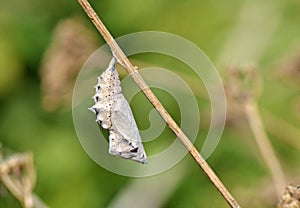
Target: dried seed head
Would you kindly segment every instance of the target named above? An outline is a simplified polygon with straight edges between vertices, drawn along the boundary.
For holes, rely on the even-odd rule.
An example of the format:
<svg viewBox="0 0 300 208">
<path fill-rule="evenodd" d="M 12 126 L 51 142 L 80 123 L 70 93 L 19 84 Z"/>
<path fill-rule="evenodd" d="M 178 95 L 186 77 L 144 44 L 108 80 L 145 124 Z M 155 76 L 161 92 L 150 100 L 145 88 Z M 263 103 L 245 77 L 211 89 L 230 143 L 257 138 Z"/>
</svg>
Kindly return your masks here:
<svg viewBox="0 0 300 208">
<path fill-rule="evenodd" d="M 300 206 L 300 186 L 294 186 L 290 185 L 286 187 L 284 192 L 279 201 L 277 208 L 299 208 Z"/>
<path fill-rule="evenodd" d="M 84 26 L 81 19 L 75 18 L 71 18 L 59 22 L 56 27 L 49 47 L 45 53 L 40 68 L 42 95 L 42 105 L 45 110 L 52 111 L 62 106 L 69 107 L 71 102 L 70 102 L 75 79 L 83 64 L 91 53 L 96 49 L 97 44 L 96 38 L 90 30 Z"/>
<path fill-rule="evenodd" d="M 246 66 L 232 66 L 228 68 L 224 77 L 224 85 L 228 106 L 227 104 L 228 109 L 227 120 L 230 121 L 238 120 L 242 117 L 244 117 L 244 104 L 250 100 L 256 100 L 260 96 L 262 89 L 262 79 L 257 68 L 251 64 Z"/>
</svg>

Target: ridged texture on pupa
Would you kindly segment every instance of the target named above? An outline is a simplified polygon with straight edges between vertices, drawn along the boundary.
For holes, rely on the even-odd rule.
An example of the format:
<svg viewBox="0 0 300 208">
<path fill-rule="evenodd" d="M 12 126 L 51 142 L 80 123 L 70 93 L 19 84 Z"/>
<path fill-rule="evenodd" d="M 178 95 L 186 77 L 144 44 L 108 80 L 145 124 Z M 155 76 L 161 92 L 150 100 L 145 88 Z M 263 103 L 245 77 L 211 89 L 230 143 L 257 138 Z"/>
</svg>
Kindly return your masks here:
<svg viewBox="0 0 300 208">
<path fill-rule="evenodd" d="M 147 163 L 146 156 L 138 129 L 131 110 L 129 105 L 127 101 L 123 95 L 117 70 L 115 68 L 116 61 L 114 57 L 108 67 L 98 78 L 98 82 L 96 86 L 95 85 L 96 92 L 93 98 L 96 104 L 89 109 L 96 114 L 96 121 L 105 129 L 109 129 L 109 154 L 116 155 L 122 158 L 129 159 L 142 163 Z"/>
</svg>

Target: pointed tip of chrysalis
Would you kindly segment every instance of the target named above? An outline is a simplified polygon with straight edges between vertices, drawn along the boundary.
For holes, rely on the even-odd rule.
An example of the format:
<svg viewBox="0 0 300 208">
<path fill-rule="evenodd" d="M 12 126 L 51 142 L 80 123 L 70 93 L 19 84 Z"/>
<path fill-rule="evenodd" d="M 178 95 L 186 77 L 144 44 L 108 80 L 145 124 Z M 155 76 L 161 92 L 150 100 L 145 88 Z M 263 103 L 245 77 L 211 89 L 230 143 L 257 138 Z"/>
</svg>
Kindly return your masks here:
<svg viewBox="0 0 300 208">
<path fill-rule="evenodd" d="M 145 158 L 144 160 L 141 160 L 140 163 L 144 164 L 148 164 L 148 162 Z"/>
<path fill-rule="evenodd" d="M 148 164 L 146 153 L 144 151 L 143 156 L 140 160 L 140 163 L 144 164 Z"/>
<path fill-rule="evenodd" d="M 143 148 L 141 149 L 139 149 L 137 155 L 133 157 L 129 158 L 130 159 L 139 163 L 144 164 L 148 164 L 147 157 L 145 152 Z"/>
<path fill-rule="evenodd" d="M 130 158 L 130 160 L 132 160 L 145 165 L 145 164 L 149 164 L 148 163 L 147 159 L 134 158 Z"/>
</svg>

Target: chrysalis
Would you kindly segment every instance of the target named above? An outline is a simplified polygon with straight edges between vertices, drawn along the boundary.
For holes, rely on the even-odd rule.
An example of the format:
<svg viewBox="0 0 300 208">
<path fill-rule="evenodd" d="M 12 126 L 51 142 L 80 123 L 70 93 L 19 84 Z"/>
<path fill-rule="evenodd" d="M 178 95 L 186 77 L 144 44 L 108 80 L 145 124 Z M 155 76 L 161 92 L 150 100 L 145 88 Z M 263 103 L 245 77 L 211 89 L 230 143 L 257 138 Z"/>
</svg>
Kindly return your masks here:
<svg viewBox="0 0 300 208">
<path fill-rule="evenodd" d="M 130 159 L 142 163 L 147 163 L 146 156 L 139 132 L 131 110 L 129 105 L 122 93 L 119 77 L 117 70 L 115 68 L 116 60 L 117 59 L 113 58 L 110 63 L 107 69 L 98 78 L 98 82 L 96 86 L 95 85 L 96 93 L 94 96 L 95 105 L 90 108 L 88 108 L 96 114 L 96 122 L 100 124 L 103 128 L 109 130 L 109 152 L 111 155 L 115 155 L 125 159 Z"/>
</svg>

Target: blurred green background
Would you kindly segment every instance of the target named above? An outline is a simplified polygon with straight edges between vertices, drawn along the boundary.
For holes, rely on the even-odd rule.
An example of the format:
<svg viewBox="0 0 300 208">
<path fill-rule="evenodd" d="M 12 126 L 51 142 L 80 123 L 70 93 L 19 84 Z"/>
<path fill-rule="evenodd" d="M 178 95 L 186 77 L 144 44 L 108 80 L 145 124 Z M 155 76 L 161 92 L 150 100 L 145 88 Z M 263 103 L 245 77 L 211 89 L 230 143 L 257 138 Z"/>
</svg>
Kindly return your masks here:
<svg viewBox="0 0 300 208">
<path fill-rule="evenodd" d="M 88 19 L 77 1 L 18 1 L 14 0 L 6 1 L 0 0 L 0 113 L 0 139 L 4 156 L 18 152 L 33 151 L 37 177 L 35 192 L 50 207 L 114 207 L 121 198 L 126 196 L 126 190 L 134 189 L 136 183 L 142 184 L 148 180 L 162 180 L 157 176 L 144 179 L 134 179 L 117 175 L 106 170 L 94 163 L 84 151 L 77 138 L 72 122 L 71 99 L 65 99 L 63 105 L 50 109 L 42 106 L 44 94 L 42 83 L 46 74 L 42 72 L 47 49 L 51 46 L 56 25 L 62 20 L 73 17 L 83 19 L 83 25 L 89 29 L 94 36 L 95 49 L 105 43 Z M 300 2 L 296 0 L 270 0 L 260 1 L 256 0 L 200 1 L 193 0 L 179 1 L 162 0 L 158 1 L 119 0 L 103 1 L 90 1 L 115 38 L 116 37 L 135 32 L 147 30 L 164 31 L 179 35 L 193 42 L 208 55 L 222 75 L 229 64 L 244 64 L 249 62 L 257 64 L 263 77 L 264 88 L 258 102 L 263 121 L 276 153 L 282 165 L 288 183 L 300 183 L 300 156 L 299 152 L 300 134 L 300 64 L 295 65 L 296 60 L 300 59 Z M 236 122 L 228 122 L 219 145 L 208 161 L 224 183 L 243 207 L 274 207 L 278 200 L 267 168 L 262 159 L 245 118 L 241 115 Z M 187 155 L 178 165 L 167 172 L 169 178 L 175 177 L 173 181 L 161 181 L 160 185 L 165 193 L 158 194 L 157 204 L 144 207 L 229 207 L 191 157 Z M 203 93 L 195 93 L 199 103 L 199 110 L 202 116 L 199 137 L 203 138 L 209 127 L 209 101 Z M 0 197 L 0 208 L 21 207 L 18 201 L 1 186 Z M 196 91 L 198 84 L 191 75 L 186 75 L 180 69 L 175 72 L 190 80 L 191 87 Z M 133 102 L 132 106 L 135 115 L 144 114 L 144 108 L 138 107 L 139 102 Z M 176 106 L 172 108 L 172 101 L 162 101 L 177 119 Z M 71 85 L 65 90 L 72 90 L 72 83 L 69 79 L 56 81 L 62 86 Z M 140 116 L 136 119 L 139 126 L 147 127 L 148 117 L 144 122 Z M 150 56 L 141 61 L 155 63 L 155 56 Z M 140 196 L 138 195 L 130 199 L 133 208 Z M 200 149 L 203 141 L 199 138 L 195 145 Z M 144 198 L 153 196 L 145 190 Z M 235 112 L 229 111 L 228 119 Z M 294 75 L 289 73 L 291 67 Z M 145 189 L 152 187 L 148 184 Z"/>
</svg>

